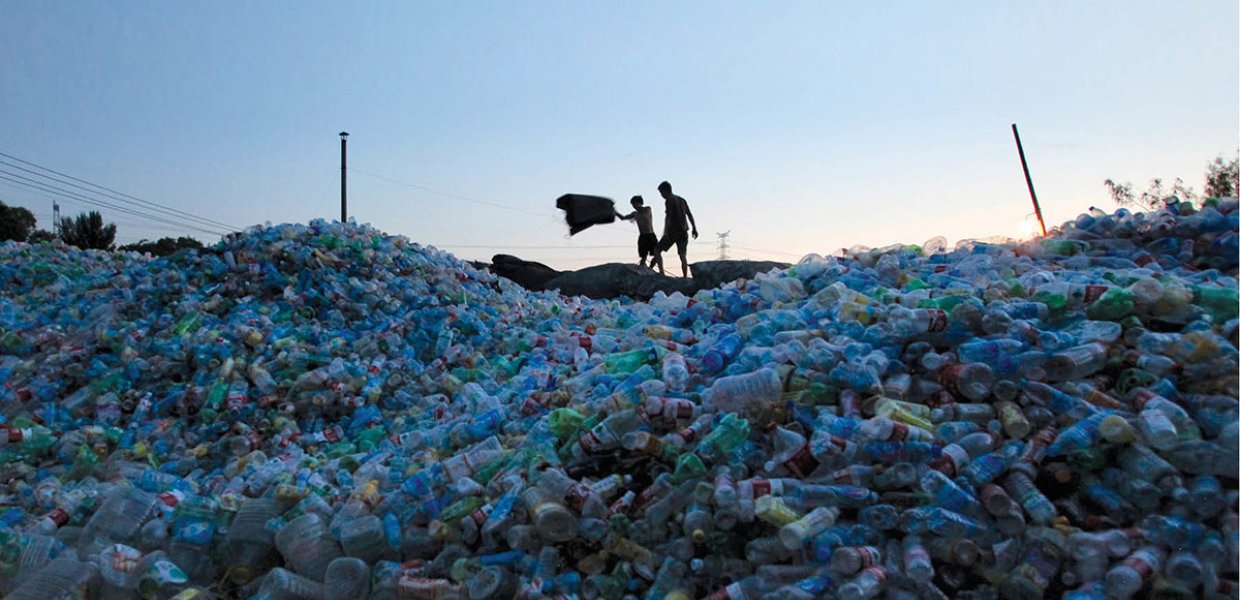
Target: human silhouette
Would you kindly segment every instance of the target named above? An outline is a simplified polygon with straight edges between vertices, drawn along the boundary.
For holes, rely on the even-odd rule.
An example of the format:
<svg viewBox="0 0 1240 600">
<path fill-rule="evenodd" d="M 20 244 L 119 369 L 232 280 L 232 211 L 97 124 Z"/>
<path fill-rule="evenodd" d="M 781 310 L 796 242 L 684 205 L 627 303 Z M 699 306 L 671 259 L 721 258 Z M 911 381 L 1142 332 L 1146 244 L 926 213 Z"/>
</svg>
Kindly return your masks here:
<svg viewBox="0 0 1240 600">
<path fill-rule="evenodd" d="M 658 238 L 653 230 L 653 216 L 652 209 L 644 204 L 644 199 L 639 194 L 631 198 L 630 202 L 635 211 L 625 215 L 616 212 L 617 217 L 626 220 L 635 220 L 639 230 L 637 246 L 641 267 L 647 267 L 646 260 L 650 256 L 650 268 L 654 269 L 657 262 L 659 274 L 665 273 L 659 248 Z"/>
<path fill-rule="evenodd" d="M 672 193 L 672 185 L 665 180 L 657 186 L 659 192 L 665 200 L 665 224 L 663 236 L 659 244 L 659 250 L 666 251 L 676 245 L 682 268 L 682 277 L 688 277 L 688 270 L 686 254 L 690 225 L 692 226 L 692 237 L 697 240 L 698 234 L 694 218 L 685 199 Z"/>
</svg>

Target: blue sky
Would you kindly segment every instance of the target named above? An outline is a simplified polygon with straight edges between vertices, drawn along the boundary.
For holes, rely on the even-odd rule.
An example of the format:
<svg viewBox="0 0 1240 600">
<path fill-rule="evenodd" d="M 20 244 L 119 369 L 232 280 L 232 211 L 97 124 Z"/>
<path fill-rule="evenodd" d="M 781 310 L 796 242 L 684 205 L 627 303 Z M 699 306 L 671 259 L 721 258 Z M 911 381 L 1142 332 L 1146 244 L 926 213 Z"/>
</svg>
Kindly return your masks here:
<svg viewBox="0 0 1240 600">
<path fill-rule="evenodd" d="M 641 193 L 663 219 L 656 184 L 666 178 L 689 201 L 703 236 L 689 247 L 690 262 L 717 257 L 716 232 L 730 231 L 733 257 L 792 261 L 809 252 L 829 253 L 842 247 L 1019 234 L 1032 211 L 1009 126 L 1018 123 L 1047 224 L 1060 223 L 1095 205 L 1113 209 L 1101 181 L 1183 177 L 1200 192 L 1205 163 L 1240 146 L 1240 18 L 1236 2 L 898 2 L 841 4 L 817 2 L 486 2 L 262 3 L 53 2 L 9 0 L 0 8 L 0 151 L 132 195 L 233 225 L 339 218 L 339 130 L 349 130 L 350 216 L 474 260 L 502 252 L 564 268 L 635 259 L 635 227 L 627 223 L 593 228 L 570 239 L 554 208 L 555 197 L 571 191 L 626 199 Z M 104 210 L 119 226 L 118 241 L 199 233 Z M 50 227 L 51 195 L 0 181 L 0 200 L 33 209 L 42 226 Z M 71 214 L 90 207 L 66 199 L 62 211 Z"/>
</svg>

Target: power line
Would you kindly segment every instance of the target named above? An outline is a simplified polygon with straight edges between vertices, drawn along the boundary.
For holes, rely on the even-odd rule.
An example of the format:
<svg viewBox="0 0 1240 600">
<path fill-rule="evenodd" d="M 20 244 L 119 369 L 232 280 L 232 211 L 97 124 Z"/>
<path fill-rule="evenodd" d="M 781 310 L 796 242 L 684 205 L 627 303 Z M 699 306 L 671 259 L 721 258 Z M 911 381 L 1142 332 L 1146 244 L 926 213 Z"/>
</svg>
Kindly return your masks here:
<svg viewBox="0 0 1240 600">
<path fill-rule="evenodd" d="M 773 254 L 790 256 L 801 257 L 805 254 L 766 250 L 732 243 L 731 247 L 766 254 Z"/>
<path fill-rule="evenodd" d="M 128 204 L 139 203 L 151 208 L 175 215 L 196 221 L 204 225 L 222 228 L 235 231 L 243 228 L 232 225 L 183 211 L 161 204 L 143 199 L 57 171 L 5 153 L 0 152 L 0 156 L 8 158 L 12 160 L 59 176 L 110 193 L 107 194 L 69 182 L 61 181 L 47 175 L 40 173 L 0 160 L 2 164 L 28 172 L 62 185 L 66 185 Z"/>
<path fill-rule="evenodd" d="M 385 181 L 394 184 L 426 191 L 446 197 L 473 203 L 490 206 L 502 209 L 520 212 L 541 217 L 554 217 L 553 213 L 538 212 L 523 208 L 494 202 L 476 199 L 440 190 L 419 184 L 405 182 L 377 174 L 354 168 L 349 171 Z"/>
<path fill-rule="evenodd" d="M 630 245 L 594 245 L 572 246 L 522 245 L 481 245 L 459 244 L 426 244 L 424 245 L 446 248 L 494 249 L 538 249 L 557 250 L 561 249 L 566 250 L 589 249 L 621 249 L 630 248 Z"/>
<path fill-rule="evenodd" d="M 215 235 L 227 235 L 228 233 L 197 226 L 189 223 L 174 221 L 162 217 L 146 214 L 130 208 L 115 205 L 98 199 L 85 196 L 75 192 L 54 186 L 17 174 L 0 170 L 0 179 L 38 191 L 59 196 L 64 196 L 97 206 L 113 210 L 134 216 Z"/>
<path fill-rule="evenodd" d="M 96 206 L 155 221 L 181 228 L 186 228 L 216 235 L 226 235 L 228 233 L 199 227 L 194 224 L 176 221 L 157 216 L 149 215 L 127 207 L 119 206 L 41 182 L 16 174 L 0 170 L 0 180 L 5 180 L 38 191 L 62 197 L 67 197 Z"/>
</svg>

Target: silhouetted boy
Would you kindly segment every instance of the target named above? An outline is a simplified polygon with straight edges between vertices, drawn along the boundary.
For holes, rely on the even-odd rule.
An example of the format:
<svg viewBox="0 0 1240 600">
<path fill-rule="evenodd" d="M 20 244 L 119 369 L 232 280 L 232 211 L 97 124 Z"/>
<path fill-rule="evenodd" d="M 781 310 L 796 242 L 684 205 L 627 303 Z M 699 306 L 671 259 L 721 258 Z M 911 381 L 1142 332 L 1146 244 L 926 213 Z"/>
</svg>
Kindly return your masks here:
<svg viewBox="0 0 1240 600">
<path fill-rule="evenodd" d="M 657 262 L 659 272 L 663 275 L 663 263 L 658 246 L 658 239 L 653 230 L 653 222 L 652 209 L 644 205 L 644 199 L 639 195 L 632 197 L 630 202 L 635 211 L 626 215 L 616 212 L 617 217 L 626 220 L 635 220 L 639 228 L 638 251 L 640 259 L 639 265 L 646 268 L 646 257 L 650 255 L 650 268 L 654 269 Z"/>
</svg>

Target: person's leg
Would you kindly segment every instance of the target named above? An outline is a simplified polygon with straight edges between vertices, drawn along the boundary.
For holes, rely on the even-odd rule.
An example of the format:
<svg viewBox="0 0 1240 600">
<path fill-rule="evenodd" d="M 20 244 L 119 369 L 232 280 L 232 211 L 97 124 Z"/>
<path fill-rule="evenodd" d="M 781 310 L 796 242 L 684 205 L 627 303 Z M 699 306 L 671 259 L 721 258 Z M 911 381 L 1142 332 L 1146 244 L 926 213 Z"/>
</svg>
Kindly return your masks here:
<svg viewBox="0 0 1240 600">
<path fill-rule="evenodd" d="M 681 232 L 676 242 L 679 257 L 681 262 L 682 270 L 682 277 L 688 278 L 687 255 L 688 232 L 686 231 Z"/>
</svg>

